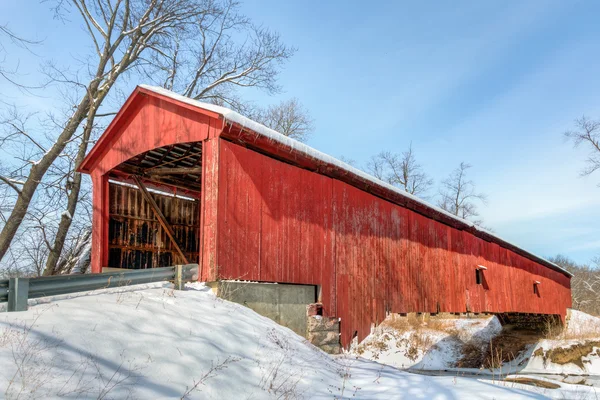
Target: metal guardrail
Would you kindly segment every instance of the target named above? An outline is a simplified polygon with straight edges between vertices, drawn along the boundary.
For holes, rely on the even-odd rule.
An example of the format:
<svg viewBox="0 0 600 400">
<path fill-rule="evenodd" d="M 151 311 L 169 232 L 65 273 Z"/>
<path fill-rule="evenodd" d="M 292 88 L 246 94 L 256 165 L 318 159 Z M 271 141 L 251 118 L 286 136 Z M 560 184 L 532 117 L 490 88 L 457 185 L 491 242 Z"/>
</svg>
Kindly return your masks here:
<svg viewBox="0 0 600 400">
<path fill-rule="evenodd" d="M 7 279 L 5 280 L 0 280 L 0 303 L 9 301 L 8 300 L 9 284 L 9 280 Z"/>
<path fill-rule="evenodd" d="M 0 280 L 0 303 L 8 302 L 7 311 L 23 311 L 27 309 L 27 299 L 31 299 L 49 296 L 53 296 L 94 290 L 166 281 L 173 281 L 178 289 L 182 288 L 184 282 L 197 280 L 198 264 L 184 265 L 137 270 L 132 270 L 84 275 L 63 275 L 33 278 L 12 278 L 8 280 Z"/>
</svg>

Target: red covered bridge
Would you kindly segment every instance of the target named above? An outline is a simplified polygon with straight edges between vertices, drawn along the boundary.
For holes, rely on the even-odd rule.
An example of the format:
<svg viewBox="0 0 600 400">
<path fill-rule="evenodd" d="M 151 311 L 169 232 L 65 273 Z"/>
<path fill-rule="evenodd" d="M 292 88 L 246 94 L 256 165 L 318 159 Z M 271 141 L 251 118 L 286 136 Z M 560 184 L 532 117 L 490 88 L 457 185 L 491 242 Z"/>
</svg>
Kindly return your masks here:
<svg viewBox="0 0 600 400">
<path fill-rule="evenodd" d="M 101 272 L 103 267 L 140 268 L 199 262 L 201 281 L 232 279 L 317 285 L 325 316 L 341 317 L 342 345 L 347 345 L 355 333 L 360 340 L 368 334 L 372 325 L 382 321 L 387 313 L 428 312 L 511 312 L 557 315 L 564 319 L 567 307 L 571 307 L 570 274 L 558 266 L 374 178 L 335 159 L 280 134 L 223 107 L 201 103 L 159 88 L 138 86 L 83 163 L 81 171 L 92 175 L 94 209 L 92 271 Z"/>
</svg>

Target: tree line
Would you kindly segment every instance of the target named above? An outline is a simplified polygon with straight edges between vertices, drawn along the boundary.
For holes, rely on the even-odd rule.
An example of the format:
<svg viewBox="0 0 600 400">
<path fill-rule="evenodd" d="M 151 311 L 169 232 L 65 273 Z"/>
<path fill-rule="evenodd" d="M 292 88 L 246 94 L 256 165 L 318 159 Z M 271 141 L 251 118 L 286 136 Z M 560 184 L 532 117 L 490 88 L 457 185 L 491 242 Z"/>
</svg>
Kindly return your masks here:
<svg viewBox="0 0 600 400">
<path fill-rule="evenodd" d="M 590 263 L 578 263 L 566 256 L 562 255 L 558 255 L 548 259 L 574 275 L 571 280 L 572 302 L 572 308 L 597 316 L 600 316 L 600 256 L 592 259 Z"/>
</svg>

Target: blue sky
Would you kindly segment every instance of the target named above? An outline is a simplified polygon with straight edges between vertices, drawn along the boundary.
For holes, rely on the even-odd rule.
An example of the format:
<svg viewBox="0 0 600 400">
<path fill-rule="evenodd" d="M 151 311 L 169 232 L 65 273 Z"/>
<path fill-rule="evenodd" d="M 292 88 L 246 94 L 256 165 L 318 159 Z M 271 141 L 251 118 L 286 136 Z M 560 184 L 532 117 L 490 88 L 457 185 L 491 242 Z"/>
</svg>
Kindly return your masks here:
<svg viewBox="0 0 600 400">
<path fill-rule="evenodd" d="M 489 204 L 480 210 L 485 223 L 501 236 L 545 257 L 561 253 L 585 263 L 600 252 L 600 175 L 579 178 L 586 152 L 572 149 L 561 136 L 582 113 L 600 119 L 600 23 L 600 2 L 567 1 L 435 2 L 390 2 L 386 5 L 344 1 L 302 2 L 256 0 L 243 2 L 243 11 L 256 21 L 281 33 L 282 39 L 299 50 L 280 75 L 285 92 L 275 97 L 255 92 L 245 93 L 252 100 L 266 104 L 293 96 L 299 98 L 315 118 L 317 130 L 308 144 L 329 154 L 351 158 L 362 164 L 379 150 L 402 151 L 412 142 L 417 158 L 438 183 L 463 160 L 473 165 L 471 177 L 489 197 Z M 0 3 L 0 22 L 9 21 L 12 28 L 45 38 L 44 47 L 35 52 L 61 60 L 71 56 L 86 42 L 80 27 L 49 19 L 48 3 L 26 0 Z M 21 72 L 34 79 L 38 66 L 27 54 L 21 54 Z M 23 101 L 20 94 L 0 82 L 0 91 L 16 101 Z"/>
</svg>

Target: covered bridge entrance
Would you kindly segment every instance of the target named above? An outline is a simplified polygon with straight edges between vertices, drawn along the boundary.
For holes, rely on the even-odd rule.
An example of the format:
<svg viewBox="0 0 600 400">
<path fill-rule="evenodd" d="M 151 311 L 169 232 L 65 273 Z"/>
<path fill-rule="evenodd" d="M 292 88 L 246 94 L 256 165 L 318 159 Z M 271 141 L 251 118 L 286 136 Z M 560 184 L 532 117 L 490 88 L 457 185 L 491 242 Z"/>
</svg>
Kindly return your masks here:
<svg viewBox="0 0 600 400">
<path fill-rule="evenodd" d="M 138 269 L 180 264 L 199 263 L 200 200 L 202 168 L 202 142 L 169 145 L 150 150 L 131 158 L 120 164 L 108 173 L 108 255 L 106 266 L 112 268 Z"/>
</svg>

